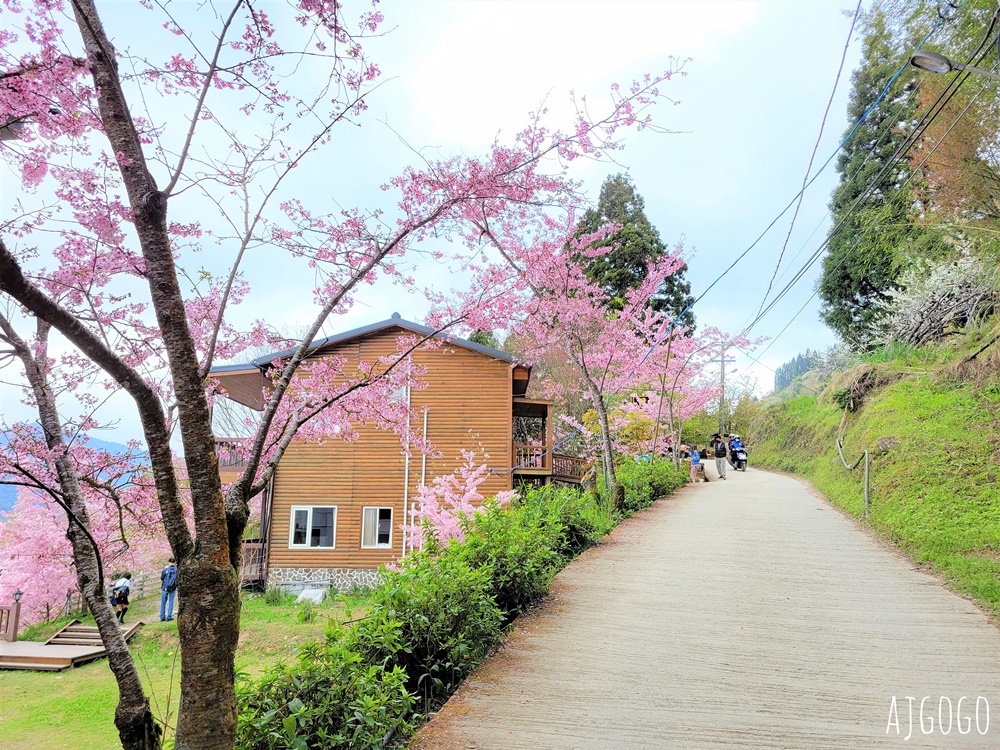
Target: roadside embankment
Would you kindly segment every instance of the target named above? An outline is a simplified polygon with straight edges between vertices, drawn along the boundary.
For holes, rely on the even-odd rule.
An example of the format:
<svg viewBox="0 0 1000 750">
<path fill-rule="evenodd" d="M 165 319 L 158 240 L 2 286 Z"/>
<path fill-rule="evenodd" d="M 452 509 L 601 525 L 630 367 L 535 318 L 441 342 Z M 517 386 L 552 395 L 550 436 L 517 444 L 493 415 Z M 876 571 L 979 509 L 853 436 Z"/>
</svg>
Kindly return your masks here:
<svg viewBox="0 0 1000 750">
<path fill-rule="evenodd" d="M 752 465 L 802 475 L 835 504 L 855 517 L 864 518 L 862 467 L 848 472 L 838 456 L 835 439 L 843 437 L 845 458 L 851 463 L 866 449 L 870 451 L 870 510 L 866 521 L 879 536 L 899 546 L 918 563 L 930 566 L 959 592 L 972 597 L 994 614 L 1000 613 L 1000 428 L 1000 386 L 994 381 L 987 383 L 955 382 L 929 374 L 897 371 L 887 376 L 887 368 L 857 368 L 852 377 L 839 379 L 818 396 L 803 395 L 762 408 L 753 421 L 750 436 Z"/>
</svg>

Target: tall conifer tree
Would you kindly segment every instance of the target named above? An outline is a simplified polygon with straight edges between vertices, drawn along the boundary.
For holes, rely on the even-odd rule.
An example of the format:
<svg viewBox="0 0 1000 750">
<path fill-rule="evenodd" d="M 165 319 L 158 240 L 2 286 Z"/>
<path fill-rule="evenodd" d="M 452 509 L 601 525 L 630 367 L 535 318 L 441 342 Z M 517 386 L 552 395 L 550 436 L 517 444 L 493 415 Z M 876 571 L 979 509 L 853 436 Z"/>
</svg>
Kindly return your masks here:
<svg viewBox="0 0 1000 750">
<path fill-rule="evenodd" d="M 904 193 L 911 194 L 909 163 L 904 157 L 883 171 L 903 142 L 916 111 L 916 99 L 908 82 L 911 77 L 906 73 L 898 78 L 846 144 L 836 162 L 841 181 L 830 200 L 834 228 L 843 220 L 843 225 L 831 235 L 819 285 L 823 320 L 849 343 L 860 344 L 875 321 L 877 305 L 894 285 L 898 272 L 895 250 L 909 239 L 908 213 L 911 201 Z M 853 85 L 848 110 L 848 119 L 851 128 L 874 103 L 900 65 L 900 54 L 884 11 L 877 5 L 866 18 L 867 33 L 864 40 L 861 66 L 852 74 Z M 856 206 L 858 200 L 870 186 L 872 191 Z"/>
<path fill-rule="evenodd" d="M 593 233 L 609 222 L 619 225 L 620 229 L 595 246 L 601 247 L 614 246 L 608 253 L 597 258 L 587 259 L 585 268 L 588 278 L 603 287 L 609 293 L 610 305 L 614 310 L 621 310 L 626 292 L 638 286 L 646 279 L 648 262 L 663 257 L 668 251 L 657 230 L 651 223 L 644 212 L 644 200 L 626 174 L 617 174 L 606 179 L 602 186 L 597 208 L 588 210 L 580 223 L 579 234 Z M 690 292 L 690 283 L 685 280 L 686 265 L 667 279 L 650 301 L 650 307 L 657 311 L 667 311 L 676 317 L 693 302 Z M 677 324 L 694 328 L 694 314 L 688 309 Z"/>
</svg>

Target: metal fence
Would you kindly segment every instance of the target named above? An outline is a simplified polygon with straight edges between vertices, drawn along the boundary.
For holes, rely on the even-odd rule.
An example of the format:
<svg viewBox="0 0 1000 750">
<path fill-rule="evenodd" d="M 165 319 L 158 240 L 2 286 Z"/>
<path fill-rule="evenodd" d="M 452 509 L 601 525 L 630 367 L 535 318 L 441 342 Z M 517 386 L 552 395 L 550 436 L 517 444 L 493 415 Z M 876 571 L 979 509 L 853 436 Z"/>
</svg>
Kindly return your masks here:
<svg viewBox="0 0 1000 750">
<path fill-rule="evenodd" d="M 843 442 L 840 437 L 836 441 L 839 456 L 845 468 L 852 472 L 860 464 L 863 459 L 864 463 L 864 515 L 868 518 L 870 505 L 870 463 L 869 452 L 866 448 L 863 452 L 853 464 L 848 464 L 843 455 Z"/>
</svg>

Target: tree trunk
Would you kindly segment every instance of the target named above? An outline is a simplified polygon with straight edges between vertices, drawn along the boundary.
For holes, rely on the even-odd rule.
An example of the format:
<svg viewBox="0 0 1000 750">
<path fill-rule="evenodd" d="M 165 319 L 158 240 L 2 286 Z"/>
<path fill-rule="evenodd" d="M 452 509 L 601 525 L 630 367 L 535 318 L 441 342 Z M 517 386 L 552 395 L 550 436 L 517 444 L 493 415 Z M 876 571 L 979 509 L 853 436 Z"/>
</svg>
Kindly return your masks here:
<svg viewBox="0 0 1000 750">
<path fill-rule="evenodd" d="M 166 220 L 168 196 L 159 190 L 151 173 L 118 75 L 116 55 L 92 0 L 75 0 L 73 6 L 95 83 L 99 110 L 105 133 L 114 152 L 120 154 L 119 165 L 144 260 L 152 304 L 169 362 L 191 495 L 196 542 L 190 550 L 178 534 L 169 538 L 178 563 L 178 629 L 181 651 L 181 700 L 175 743 L 176 750 L 231 750 L 235 744 L 237 714 L 234 679 L 234 658 L 239 635 L 239 542 L 245 521 L 227 519 L 204 384 L 176 272 Z"/>
<path fill-rule="evenodd" d="M 178 630 L 181 648 L 181 699 L 175 743 L 176 750 L 231 750 L 235 744 L 237 712 L 236 708 L 234 659 L 239 636 L 240 586 L 237 572 L 227 560 L 221 565 L 197 551 L 178 565 Z"/>
<path fill-rule="evenodd" d="M 613 503 L 613 507 L 617 509 L 623 505 L 624 497 L 624 489 L 618 484 L 614 462 L 614 454 L 606 405 L 602 395 L 595 384 L 584 374 L 585 380 L 593 398 L 594 408 L 598 413 L 601 432 L 601 441 L 602 455 L 608 495 Z"/>
<path fill-rule="evenodd" d="M 68 517 L 67 537 L 71 544 L 78 585 L 94 618 L 119 690 L 119 699 L 115 713 L 115 723 L 124 750 L 158 750 L 163 730 L 155 722 L 137 670 L 111 606 L 104 593 L 104 577 L 98 550 L 90 533 L 90 522 L 80 483 L 62 437 L 62 424 L 43 369 L 39 367 L 31 348 L 15 333 L 7 320 L 0 315 L 0 327 L 12 343 L 23 364 L 34 395 L 46 443 L 50 450 L 62 452 L 55 459 L 56 474 L 62 496 L 61 502 Z M 46 357 L 48 325 L 38 321 L 38 340 L 42 358 Z"/>
</svg>

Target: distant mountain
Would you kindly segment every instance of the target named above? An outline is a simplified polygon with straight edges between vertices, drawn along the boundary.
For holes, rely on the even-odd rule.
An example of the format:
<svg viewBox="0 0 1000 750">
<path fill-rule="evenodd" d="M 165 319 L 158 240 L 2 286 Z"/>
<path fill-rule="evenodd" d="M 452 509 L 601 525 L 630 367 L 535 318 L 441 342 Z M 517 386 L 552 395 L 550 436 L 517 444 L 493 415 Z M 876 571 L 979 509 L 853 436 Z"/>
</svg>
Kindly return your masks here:
<svg viewBox="0 0 1000 750">
<path fill-rule="evenodd" d="M 10 485 L 0 484 L 0 513 L 10 510 L 15 504 L 17 497 L 18 487 Z M 88 446 L 101 450 L 105 450 L 111 453 L 116 454 L 124 453 L 128 450 L 127 446 L 118 443 L 92 438 L 88 441 Z M 0 451 L 6 441 L 6 437 L 0 434 Z"/>
</svg>

